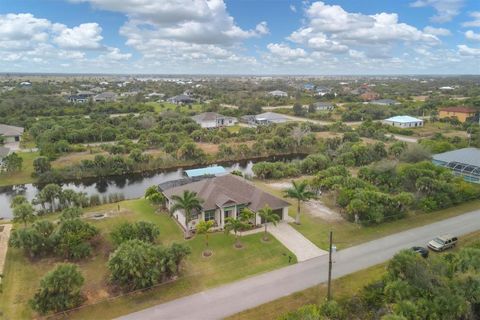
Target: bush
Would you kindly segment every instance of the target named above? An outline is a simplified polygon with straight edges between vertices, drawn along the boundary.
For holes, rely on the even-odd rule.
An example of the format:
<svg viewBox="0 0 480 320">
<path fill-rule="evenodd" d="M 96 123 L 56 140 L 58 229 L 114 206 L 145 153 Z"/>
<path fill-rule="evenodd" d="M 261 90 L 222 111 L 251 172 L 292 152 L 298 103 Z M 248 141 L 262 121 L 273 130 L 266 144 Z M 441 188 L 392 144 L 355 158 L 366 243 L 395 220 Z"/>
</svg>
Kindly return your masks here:
<svg viewBox="0 0 480 320">
<path fill-rule="evenodd" d="M 140 240 L 145 242 L 154 243 L 159 235 L 160 232 L 157 226 L 151 222 L 139 221 L 140 222 L 130 223 L 126 222 L 115 228 L 111 235 L 113 240 L 115 244 L 119 245 L 126 241 L 135 239 Z"/>
<path fill-rule="evenodd" d="M 67 259 L 76 259 L 74 260 L 85 258 L 91 254 L 93 238 L 98 235 L 98 229 L 92 225 L 85 222 L 79 219 L 74 219 L 72 220 L 65 220 L 60 224 L 58 229 L 53 236 L 56 248 L 56 252 L 63 257 Z"/>
</svg>

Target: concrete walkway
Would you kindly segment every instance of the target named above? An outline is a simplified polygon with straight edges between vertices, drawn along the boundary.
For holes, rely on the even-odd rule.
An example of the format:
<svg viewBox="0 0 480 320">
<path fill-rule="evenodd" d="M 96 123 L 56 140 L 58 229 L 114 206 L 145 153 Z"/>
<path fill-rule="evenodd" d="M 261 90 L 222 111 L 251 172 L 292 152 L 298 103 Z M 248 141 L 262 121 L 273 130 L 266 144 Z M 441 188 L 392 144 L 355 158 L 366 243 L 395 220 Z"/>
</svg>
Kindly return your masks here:
<svg viewBox="0 0 480 320">
<path fill-rule="evenodd" d="M 298 262 L 304 261 L 327 254 L 328 252 L 319 248 L 290 225 L 285 222 L 281 222 L 274 226 L 269 226 L 268 229 L 269 233 L 273 235 L 276 239 L 296 255 Z"/>
<path fill-rule="evenodd" d="M 184 320 L 200 319 L 204 320 L 221 319 L 279 298 L 313 286 L 326 281 L 328 273 L 328 256 L 324 255 L 317 258 L 224 285 L 161 304 L 121 317 L 125 320 L 152 320 L 157 319 Z M 332 276 L 334 279 L 378 264 L 386 261 L 400 250 L 414 246 L 423 246 L 434 237 L 442 234 L 449 233 L 460 236 L 476 231 L 480 229 L 480 209 L 459 216 L 401 232 L 339 251 L 335 255 L 335 263 Z M 333 239 L 339 241 L 343 239 Z"/>
<path fill-rule="evenodd" d="M 4 225 L 0 225 L 0 230 L 3 226 L 3 229 L 0 233 L 0 275 L 3 274 L 4 266 L 5 264 L 8 247 L 8 241 L 10 236 L 12 225 L 10 224 L 2 224 Z M 0 279 L 0 284 L 2 281 L 0 277 Z"/>
</svg>

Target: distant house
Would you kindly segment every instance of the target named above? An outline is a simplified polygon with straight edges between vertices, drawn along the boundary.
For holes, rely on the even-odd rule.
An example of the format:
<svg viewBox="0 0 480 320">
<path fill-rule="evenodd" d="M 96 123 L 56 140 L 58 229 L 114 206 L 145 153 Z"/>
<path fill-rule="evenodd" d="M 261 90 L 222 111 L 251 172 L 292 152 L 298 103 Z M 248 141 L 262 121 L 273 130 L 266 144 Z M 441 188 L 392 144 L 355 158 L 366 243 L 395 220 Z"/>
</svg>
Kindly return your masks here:
<svg viewBox="0 0 480 320">
<path fill-rule="evenodd" d="M 90 97 L 89 95 L 83 95 L 80 94 L 76 95 L 72 95 L 67 98 L 67 100 L 71 103 L 84 103 L 89 101 Z"/>
<path fill-rule="evenodd" d="M 255 115 L 249 115 L 241 117 L 243 121 L 248 123 L 252 125 L 264 125 L 273 124 L 284 123 L 288 121 L 288 118 L 280 114 L 272 112 L 266 112 L 261 114 Z"/>
<path fill-rule="evenodd" d="M 118 95 L 112 92 L 103 92 L 105 93 L 101 93 L 95 96 L 94 96 L 93 100 L 96 102 L 112 102 L 116 101 Z"/>
<path fill-rule="evenodd" d="M 448 86 L 442 86 L 444 87 L 440 87 L 439 90 L 450 91 L 455 89 L 454 87 Z"/>
<path fill-rule="evenodd" d="M 371 91 L 369 91 L 362 93 L 360 96 L 361 99 L 365 101 L 369 101 L 374 100 L 379 98 L 379 94 L 375 92 Z"/>
<path fill-rule="evenodd" d="M 316 102 L 312 104 L 315 111 L 330 111 L 334 109 L 335 107 L 332 103 L 324 102 Z"/>
<path fill-rule="evenodd" d="M 233 117 L 224 116 L 220 114 L 213 112 L 205 112 L 194 116 L 191 118 L 203 128 L 216 128 L 228 126 L 231 126 L 237 123 L 237 119 Z"/>
<path fill-rule="evenodd" d="M 323 96 L 332 92 L 332 89 L 327 87 L 322 86 L 318 86 L 315 91 L 315 95 L 318 96 Z"/>
<path fill-rule="evenodd" d="M 480 183 L 480 149 L 476 148 L 464 148 L 455 150 L 433 155 L 432 160 L 433 164 L 439 165 L 451 169 L 454 174 L 458 175 L 463 176 L 464 180 L 475 183 Z"/>
<path fill-rule="evenodd" d="M 305 89 L 303 90 L 309 91 L 313 91 L 315 89 L 315 85 L 310 83 L 305 83 L 307 84 L 304 84 L 303 88 Z"/>
<path fill-rule="evenodd" d="M 250 222 L 255 225 L 263 223 L 261 217 L 256 213 L 265 206 L 267 205 L 279 216 L 280 220 L 286 220 L 288 216 L 288 211 L 289 203 L 254 186 L 243 178 L 230 174 L 213 177 L 207 177 L 201 180 L 165 189 L 159 186 L 167 200 L 167 207 L 170 211 L 174 204 L 173 196 L 180 196 L 186 191 L 195 192 L 199 198 L 203 200 L 201 211 L 192 213 L 192 219 L 187 226 L 184 210 L 173 211 L 173 215 L 184 229 L 193 230 L 200 221 L 214 221 L 214 227 L 217 229 L 223 229 L 225 225 L 225 220 L 230 217 L 235 218 L 239 217 L 243 209 L 247 208 L 251 210 L 255 213 L 255 217 Z"/>
<path fill-rule="evenodd" d="M 181 104 L 190 104 L 196 101 L 195 100 L 189 96 L 182 94 L 167 99 L 167 102 L 180 105 Z"/>
<path fill-rule="evenodd" d="M 4 158 L 9 155 L 10 151 L 10 149 L 6 147 L 0 146 L 0 161 Z"/>
<path fill-rule="evenodd" d="M 400 104 L 400 102 L 390 99 L 382 99 L 378 100 L 374 100 L 369 102 L 369 104 L 379 105 L 388 106 L 396 105 Z"/>
<path fill-rule="evenodd" d="M 268 93 L 270 96 L 277 97 L 288 97 L 288 94 L 286 92 L 278 90 L 273 90 L 275 91 L 271 91 Z"/>
<path fill-rule="evenodd" d="M 4 142 L 6 143 L 19 142 L 22 134 L 23 134 L 24 130 L 25 129 L 21 127 L 6 125 L 4 124 L 0 124 L 0 135 L 4 137 Z"/>
<path fill-rule="evenodd" d="M 20 83 L 19 86 L 24 89 L 28 89 L 32 87 L 32 83 L 28 81 L 24 81 Z"/>
<path fill-rule="evenodd" d="M 383 123 L 396 127 L 405 128 L 410 128 L 419 127 L 423 126 L 424 122 L 422 119 L 414 118 L 416 117 L 406 116 L 395 116 L 384 120 Z"/>
<path fill-rule="evenodd" d="M 475 116 L 477 112 L 476 109 L 471 108 L 467 107 L 449 107 L 447 108 L 441 108 L 439 111 L 439 118 L 442 119 L 442 118 L 455 117 L 461 122 L 463 123 L 463 122 L 467 121 L 467 119 Z"/>
</svg>

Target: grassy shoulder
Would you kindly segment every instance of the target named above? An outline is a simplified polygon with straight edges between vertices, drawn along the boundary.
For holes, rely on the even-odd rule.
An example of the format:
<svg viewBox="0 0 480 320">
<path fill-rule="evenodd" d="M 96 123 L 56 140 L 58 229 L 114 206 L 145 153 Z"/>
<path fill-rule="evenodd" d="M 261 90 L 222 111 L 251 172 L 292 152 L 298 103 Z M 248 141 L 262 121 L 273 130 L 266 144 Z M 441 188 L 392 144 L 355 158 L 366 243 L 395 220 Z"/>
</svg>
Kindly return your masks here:
<svg viewBox="0 0 480 320">
<path fill-rule="evenodd" d="M 23 159 L 22 166 L 22 170 L 18 172 L 8 173 L 0 173 L 0 186 L 6 186 L 11 185 L 31 183 L 36 180 L 31 176 L 34 171 L 33 166 L 33 162 L 35 158 L 39 156 L 39 152 L 18 152 L 17 154 Z"/>
<path fill-rule="evenodd" d="M 368 226 L 364 226 L 347 221 L 327 221 L 319 217 L 310 214 L 305 206 L 301 204 L 301 225 L 292 224 L 293 227 L 316 245 L 323 249 L 328 249 L 328 242 L 329 232 L 333 231 L 335 245 L 340 249 L 348 247 L 409 229 L 421 226 L 452 217 L 480 208 L 480 200 L 476 200 L 453 207 L 428 213 L 424 213 L 410 212 L 405 218 L 376 225 Z M 255 181 L 256 185 L 278 196 L 283 197 L 283 192 L 270 186 L 262 181 Z M 296 203 L 293 199 L 283 198 L 293 204 L 289 209 L 290 216 L 295 217 L 296 211 Z"/>
<path fill-rule="evenodd" d="M 120 202 L 120 211 L 117 216 L 117 203 L 88 209 L 89 212 L 109 212 L 111 217 L 100 220 L 88 220 L 99 228 L 104 240 L 93 256 L 78 263 L 85 278 L 84 292 L 87 298 L 86 306 L 70 313 L 67 317 L 80 319 L 89 318 L 103 319 L 115 317 L 200 291 L 208 288 L 256 274 L 273 270 L 288 265 L 288 256 L 291 252 L 274 239 L 268 243 L 262 243 L 260 234 L 242 237 L 243 249 L 234 249 L 234 237 L 220 233 L 213 233 L 210 237 L 210 247 L 214 253 L 210 258 L 204 258 L 201 254 L 204 248 L 204 236 L 197 236 L 190 240 L 184 241 L 182 232 L 174 220 L 164 213 L 155 213 L 154 208 L 143 199 Z M 160 229 L 159 243 L 167 245 L 173 242 L 186 242 L 192 248 L 192 254 L 186 260 L 180 278 L 173 282 L 162 284 L 152 289 L 119 297 L 111 292 L 108 282 L 108 271 L 106 265 L 112 247 L 109 234 L 116 226 L 123 222 L 132 222 L 141 220 L 149 221 L 158 225 Z M 20 250 L 9 248 L 4 274 L 3 292 L 0 301 L 0 311 L 6 318 L 13 319 L 31 318 L 35 315 L 28 305 L 28 301 L 34 294 L 39 284 L 39 280 L 58 263 L 63 262 L 56 259 L 44 259 L 32 261 L 26 258 Z M 54 214 L 48 219 L 57 219 Z"/>
<path fill-rule="evenodd" d="M 326 300 L 327 290 L 326 284 L 322 284 L 273 301 L 251 309 L 241 312 L 226 319 L 231 320 L 247 320 L 273 319 L 307 304 L 318 304 Z M 332 282 L 332 293 L 336 299 L 340 299 L 350 297 L 360 291 L 366 285 L 380 279 L 385 274 L 386 262 L 334 280 Z M 474 245 L 476 246 L 480 245 L 480 230 L 462 237 L 459 240 L 459 245 L 453 250 L 458 250 L 463 247 Z M 442 253 L 431 253 L 434 254 L 446 254 L 452 251 L 447 251 Z"/>
</svg>

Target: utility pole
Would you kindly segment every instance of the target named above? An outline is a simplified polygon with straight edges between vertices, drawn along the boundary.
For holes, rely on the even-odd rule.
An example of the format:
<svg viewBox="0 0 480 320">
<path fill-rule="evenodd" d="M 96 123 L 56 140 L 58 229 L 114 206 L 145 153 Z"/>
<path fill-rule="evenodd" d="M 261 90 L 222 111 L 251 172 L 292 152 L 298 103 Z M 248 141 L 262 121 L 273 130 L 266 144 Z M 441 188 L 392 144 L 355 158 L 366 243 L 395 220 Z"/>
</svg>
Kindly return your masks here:
<svg viewBox="0 0 480 320">
<path fill-rule="evenodd" d="M 331 282 L 332 264 L 332 247 L 333 233 L 334 232 L 330 231 L 329 240 L 329 260 L 328 279 L 328 283 L 327 300 L 330 301 L 331 299 Z"/>
</svg>

